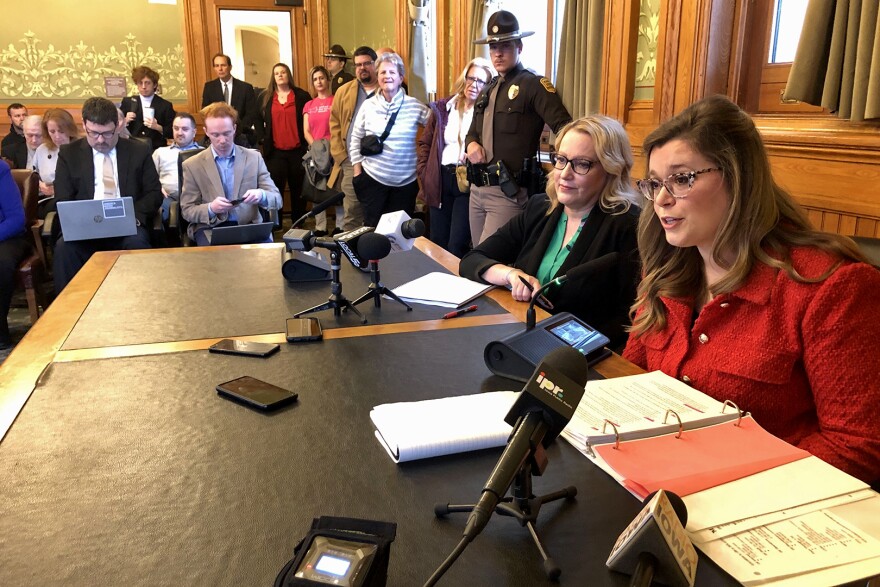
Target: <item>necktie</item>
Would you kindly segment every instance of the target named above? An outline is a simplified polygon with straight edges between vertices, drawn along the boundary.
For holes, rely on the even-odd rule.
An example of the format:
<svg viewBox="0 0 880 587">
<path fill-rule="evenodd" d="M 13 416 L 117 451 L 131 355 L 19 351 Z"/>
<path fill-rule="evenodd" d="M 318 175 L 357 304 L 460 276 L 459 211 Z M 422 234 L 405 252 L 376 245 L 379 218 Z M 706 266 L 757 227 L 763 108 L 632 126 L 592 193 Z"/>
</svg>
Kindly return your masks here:
<svg viewBox="0 0 880 587">
<path fill-rule="evenodd" d="M 486 154 L 486 162 L 489 163 L 493 160 L 493 130 L 494 112 L 497 94 L 499 89 L 503 82 L 502 78 L 499 77 L 494 80 L 494 86 L 490 90 L 488 103 L 484 111 L 482 132 L 481 136 L 482 140 L 482 145 Z"/>
<path fill-rule="evenodd" d="M 105 153 L 104 155 L 103 168 L 103 183 L 104 187 L 103 196 L 105 198 L 116 198 L 116 181 L 114 175 L 113 163 L 110 155 Z"/>
<path fill-rule="evenodd" d="M 229 95 L 229 90 L 228 85 L 225 81 L 223 84 L 223 92 L 224 102 L 229 103 L 230 96 Z"/>
</svg>

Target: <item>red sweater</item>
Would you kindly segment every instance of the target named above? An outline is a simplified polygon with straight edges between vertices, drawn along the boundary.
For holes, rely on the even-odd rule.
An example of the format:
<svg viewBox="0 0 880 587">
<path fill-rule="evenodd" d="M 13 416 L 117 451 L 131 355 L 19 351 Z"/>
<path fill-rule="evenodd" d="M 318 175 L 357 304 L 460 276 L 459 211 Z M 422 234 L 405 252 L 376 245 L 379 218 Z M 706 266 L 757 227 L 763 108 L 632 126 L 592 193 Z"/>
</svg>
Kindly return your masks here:
<svg viewBox="0 0 880 587">
<path fill-rule="evenodd" d="M 663 331 L 631 336 L 623 356 L 646 370 L 658 370 L 687 382 L 720 401 L 731 400 L 741 409 L 751 412 L 757 421 L 770 432 L 854 476 L 871 483 L 880 479 L 880 302 L 880 271 L 866 264 L 847 262 L 821 283 L 798 283 L 785 273 L 758 262 L 742 287 L 733 293 L 720 295 L 705 305 L 692 325 L 693 301 L 665 298 L 668 325 Z M 832 264 L 832 257 L 814 248 L 798 248 L 792 254 L 794 268 L 804 277 L 818 277 Z"/>
</svg>

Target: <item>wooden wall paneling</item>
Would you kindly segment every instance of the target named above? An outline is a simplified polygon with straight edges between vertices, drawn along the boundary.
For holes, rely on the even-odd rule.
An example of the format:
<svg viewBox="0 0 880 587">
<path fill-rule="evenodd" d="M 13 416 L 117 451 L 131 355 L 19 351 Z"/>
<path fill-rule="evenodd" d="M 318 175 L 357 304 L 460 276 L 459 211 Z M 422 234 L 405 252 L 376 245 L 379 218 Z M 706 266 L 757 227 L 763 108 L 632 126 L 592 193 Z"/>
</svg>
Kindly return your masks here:
<svg viewBox="0 0 880 587">
<path fill-rule="evenodd" d="M 710 21 L 704 26 L 707 32 L 706 56 L 704 69 L 705 73 L 701 95 L 728 94 L 728 82 L 733 46 L 733 36 L 735 17 L 735 2 L 710 2 L 707 12 Z"/>
<path fill-rule="evenodd" d="M 187 78 L 188 106 L 187 110 L 191 113 L 197 113 L 201 107 L 201 100 L 204 83 L 214 77 L 212 66 L 209 61 L 214 52 L 209 50 L 208 31 L 205 19 L 207 13 L 205 3 L 209 0 L 183 0 L 184 10 L 184 32 L 183 36 L 184 44 L 185 63 Z M 217 44 L 219 47 L 219 35 Z"/>
<path fill-rule="evenodd" d="M 436 92 L 435 99 L 447 96 L 451 92 L 452 82 L 457 72 L 450 67 L 451 57 L 455 52 L 449 38 L 449 31 L 455 26 L 450 11 L 450 0 L 435 0 L 432 5 L 432 9 L 436 11 L 436 15 L 433 20 L 437 28 L 435 34 L 437 44 L 435 49 L 436 63 Z M 464 44 L 464 38 L 459 44 Z"/>
<path fill-rule="evenodd" d="M 600 112 L 626 123 L 628 109 L 633 98 L 635 71 L 635 54 L 637 43 L 637 35 L 639 8 L 639 0 L 607 2 L 605 8 L 602 81 Z"/>
</svg>

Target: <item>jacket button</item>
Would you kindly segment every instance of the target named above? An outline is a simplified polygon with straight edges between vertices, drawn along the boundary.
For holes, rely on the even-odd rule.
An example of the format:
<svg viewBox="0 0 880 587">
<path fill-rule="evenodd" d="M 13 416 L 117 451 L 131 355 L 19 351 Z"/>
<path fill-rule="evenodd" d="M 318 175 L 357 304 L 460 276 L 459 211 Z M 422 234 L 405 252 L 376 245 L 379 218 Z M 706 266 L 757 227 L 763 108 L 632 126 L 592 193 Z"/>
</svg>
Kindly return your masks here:
<svg viewBox="0 0 880 587">
<path fill-rule="evenodd" d="M 691 379 L 686 375 L 685 374 L 682 378 L 682 381 L 689 384 L 691 381 Z"/>
<path fill-rule="evenodd" d="M 730 305 L 729 304 L 728 302 L 724 302 L 720 304 L 721 309 L 722 308 L 726 308 Z"/>
<path fill-rule="evenodd" d="M 708 342 L 709 341 L 709 337 L 704 333 L 702 334 L 700 334 L 699 339 L 700 343 L 704 344 Z"/>
</svg>

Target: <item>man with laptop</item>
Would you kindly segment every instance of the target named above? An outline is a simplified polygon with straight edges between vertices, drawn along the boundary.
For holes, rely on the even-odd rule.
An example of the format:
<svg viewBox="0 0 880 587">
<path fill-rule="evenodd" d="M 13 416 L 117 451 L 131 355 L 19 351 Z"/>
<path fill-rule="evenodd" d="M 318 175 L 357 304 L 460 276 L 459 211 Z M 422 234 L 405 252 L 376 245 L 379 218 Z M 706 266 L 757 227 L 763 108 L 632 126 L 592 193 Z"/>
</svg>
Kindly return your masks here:
<svg viewBox="0 0 880 587">
<path fill-rule="evenodd" d="M 259 208 L 279 210 L 282 204 L 281 196 L 270 176 L 260 152 L 243 148 L 234 143 L 238 112 L 223 101 L 208 105 L 203 111 L 205 131 L 211 147 L 183 162 L 184 181 L 180 198 L 181 214 L 189 222 L 188 231 L 190 238 L 199 245 L 220 244 L 233 244 L 252 242 L 272 242 L 272 222 L 264 222 Z"/>
<path fill-rule="evenodd" d="M 147 229 L 162 203 L 161 184 L 147 144 L 119 137 L 117 106 L 105 98 L 96 97 L 87 99 L 82 107 L 83 126 L 86 136 L 61 147 L 56 170 L 55 197 L 62 234 L 57 238 L 54 251 L 54 276 L 56 292 L 60 293 L 95 251 L 124 250 L 150 248 L 149 234 Z"/>
</svg>

